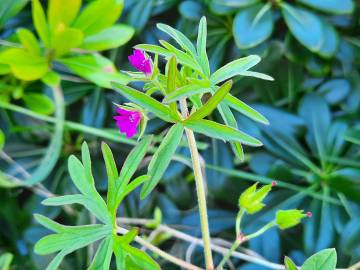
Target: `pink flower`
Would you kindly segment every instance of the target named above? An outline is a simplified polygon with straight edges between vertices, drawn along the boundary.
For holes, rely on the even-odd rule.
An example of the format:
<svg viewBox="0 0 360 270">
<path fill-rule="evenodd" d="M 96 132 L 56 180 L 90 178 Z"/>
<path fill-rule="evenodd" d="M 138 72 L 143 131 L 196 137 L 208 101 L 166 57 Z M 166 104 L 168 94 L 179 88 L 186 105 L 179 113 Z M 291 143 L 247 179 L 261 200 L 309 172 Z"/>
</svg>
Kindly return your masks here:
<svg viewBox="0 0 360 270">
<path fill-rule="evenodd" d="M 140 123 L 142 116 L 140 112 L 127 110 L 118 107 L 117 112 L 119 115 L 113 116 L 116 121 L 117 126 L 118 126 L 121 133 L 125 133 L 128 139 L 134 136 L 137 132 L 137 128 Z"/>
<path fill-rule="evenodd" d="M 131 65 L 137 69 L 137 70 L 142 72 L 147 76 L 151 75 L 152 71 L 152 67 L 151 60 L 148 58 L 147 57 L 143 51 L 136 49 L 135 48 L 132 55 L 128 56 L 129 61 Z"/>
</svg>

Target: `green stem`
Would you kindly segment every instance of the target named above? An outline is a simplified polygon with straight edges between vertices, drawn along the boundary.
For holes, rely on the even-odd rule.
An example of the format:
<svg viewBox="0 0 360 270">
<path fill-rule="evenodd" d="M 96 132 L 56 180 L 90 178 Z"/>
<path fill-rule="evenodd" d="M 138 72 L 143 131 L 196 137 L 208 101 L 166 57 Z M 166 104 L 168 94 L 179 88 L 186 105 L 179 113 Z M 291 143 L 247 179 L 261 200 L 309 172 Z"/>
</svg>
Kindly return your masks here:
<svg viewBox="0 0 360 270">
<path fill-rule="evenodd" d="M 236 220 L 236 236 L 239 236 L 241 232 L 241 222 L 242 218 L 245 213 L 244 209 L 240 209 L 240 211 L 238 213 Z"/>
<path fill-rule="evenodd" d="M 251 239 L 259 236 L 264 233 L 271 228 L 277 225 L 275 220 L 274 220 L 270 222 L 265 225 L 257 231 L 253 233 L 246 236 L 245 237 L 245 241 L 247 241 Z"/>
<path fill-rule="evenodd" d="M 237 228 L 235 229 L 240 233 L 237 233 L 237 237 L 230 249 L 223 258 L 221 262 L 219 264 L 217 268 L 217 270 L 222 270 L 225 264 L 230 258 L 233 252 L 243 243 L 264 233 L 271 228 L 275 226 L 276 226 L 276 221 L 272 221 L 268 223 L 261 228 L 257 231 L 251 234 L 244 236 L 241 233 L 240 229 L 240 225 L 241 219 L 244 213 L 240 210 L 239 214 L 238 215 L 236 224 Z"/>
<path fill-rule="evenodd" d="M 204 251 L 206 270 L 213 270 L 214 267 L 211 248 L 210 235 L 208 220 L 206 200 L 206 195 L 204 183 L 204 179 L 202 173 L 201 167 L 200 158 L 197 147 L 195 137 L 193 131 L 189 129 L 185 129 L 186 134 L 188 141 L 192 162 L 195 179 L 197 196 L 198 202 L 200 219 L 202 236 L 204 244 Z M 181 110 L 184 118 L 188 118 L 188 110 L 186 100 L 181 100 L 180 103 Z"/>
</svg>

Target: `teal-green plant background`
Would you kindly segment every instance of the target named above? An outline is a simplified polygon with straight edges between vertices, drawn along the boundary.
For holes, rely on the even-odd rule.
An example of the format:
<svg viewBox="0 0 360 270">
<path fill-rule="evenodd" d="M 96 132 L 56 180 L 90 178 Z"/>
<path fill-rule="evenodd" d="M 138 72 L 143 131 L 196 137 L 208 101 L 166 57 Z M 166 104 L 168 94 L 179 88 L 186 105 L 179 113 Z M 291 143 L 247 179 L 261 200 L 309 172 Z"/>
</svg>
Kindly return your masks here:
<svg viewBox="0 0 360 270">
<path fill-rule="evenodd" d="M 284 255 L 289 255 L 298 265 L 315 252 L 328 247 L 336 247 L 338 255 L 338 267 L 345 267 L 360 259 L 360 188 L 360 79 L 358 70 L 360 65 L 360 34 L 359 5 L 354 1 L 298 0 L 294 1 L 226 0 L 181 1 L 169 0 L 125 0 L 125 7 L 119 22 L 135 27 L 135 36 L 124 46 L 100 52 L 121 70 L 130 70 L 127 58 L 133 46 L 139 43 L 155 43 L 159 39 L 169 39 L 154 26 L 160 22 L 171 25 L 195 40 L 200 17 L 206 15 L 208 22 L 208 52 L 212 69 L 237 58 L 251 54 L 259 54 L 263 59 L 255 69 L 275 77 L 274 83 L 246 77 L 236 80 L 232 93 L 258 110 L 270 120 L 270 126 L 259 125 L 240 115 L 236 115 L 239 128 L 260 139 L 265 145 L 260 148 L 246 148 L 246 158 L 244 164 L 235 159 L 228 145 L 198 136 L 198 140 L 204 143 L 201 153 L 207 164 L 206 173 L 209 202 L 209 217 L 212 236 L 233 240 L 238 195 L 255 180 L 266 184 L 274 178 L 280 184 L 269 196 L 265 210 L 244 222 L 245 230 L 263 225 L 273 217 L 275 209 L 296 207 L 312 211 L 314 216 L 295 228 L 287 231 L 272 230 L 251 242 L 246 246 L 272 262 L 282 262 Z M 106 173 L 101 159 L 100 144 L 103 139 L 110 144 L 118 164 L 122 163 L 134 144 L 116 132 L 113 118 L 115 108 L 112 102 L 121 103 L 125 101 L 119 94 L 90 82 L 55 63 L 53 69 L 64 76 L 61 85 L 65 100 L 65 122 L 60 153 L 55 156 L 56 165 L 42 183 L 52 192 L 58 194 L 71 194 L 76 192 L 67 172 L 67 159 L 70 154 L 79 155 L 82 141 L 88 142 L 93 158 L 94 175 L 98 189 L 106 191 Z M 5 74 L 0 77 L 0 127 L 5 136 L 4 152 L 30 173 L 40 168 L 46 170 L 47 163 L 41 163 L 55 130 L 52 121 L 44 121 L 13 111 L 20 107 L 51 116 L 56 107 L 53 103 L 51 90 L 41 81 L 24 82 Z M 39 213 L 65 224 L 88 224 L 90 218 L 84 209 L 78 208 L 75 214 L 68 214 L 59 208 L 47 207 L 40 204 L 43 198 L 27 188 L 10 188 L 0 181 L 4 187 L 0 189 L 0 253 L 9 252 L 14 254 L 13 269 L 44 269 L 50 258 L 36 256 L 33 251 L 34 242 L 49 232 L 34 221 L 32 214 Z M 199 236 L 200 232 L 192 171 L 185 165 L 174 160 L 156 190 L 146 199 L 140 202 L 138 189 L 126 199 L 118 214 L 122 216 L 144 218 L 152 218 L 156 205 L 163 211 L 163 223 L 177 225 L 187 233 Z M 18 43 L 14 34 L 19 27 L 26 27 L 35 33 L 31 16 L 31 4 L 26 0 L 12 1 L 0 1 L 0 24 L 1 52 Z M 67 257 L 61 269 L 86 269 L 91 251 L 83 249 Z M 2 155 L 0 159 L 1 172 L 23 179 L 27 177 L 17 166 Z M 177 240 L 165 240 L 160 244 L 163 249 L 183 257 L 188 246 Z M 155 133 L 158 143 L 162 138 L 162 132 L 166 126 L 159 120 L 149 120 L 146 133 Z M 237 269 L 266 269 L 256 265 L 235 261 Z M 193 257 L 194 264 L 202 264 L 202 249 L 195 249 Z M 160 259 L 163 269 L 178 269 Z M 177 153 L 188 158 L 190 154 L 181 146 Z M 19 13 L 11 12 L 14 3 L 19 5 Z M 3 102 L 10 102 L 13 107 L 5 106 Z M 34 95 L 42 100 L 34 103 Z M 42 1 L 44 8 L 48 1 Z M 74 128 L 74 122 L 81 124 Z"/>
</svg>

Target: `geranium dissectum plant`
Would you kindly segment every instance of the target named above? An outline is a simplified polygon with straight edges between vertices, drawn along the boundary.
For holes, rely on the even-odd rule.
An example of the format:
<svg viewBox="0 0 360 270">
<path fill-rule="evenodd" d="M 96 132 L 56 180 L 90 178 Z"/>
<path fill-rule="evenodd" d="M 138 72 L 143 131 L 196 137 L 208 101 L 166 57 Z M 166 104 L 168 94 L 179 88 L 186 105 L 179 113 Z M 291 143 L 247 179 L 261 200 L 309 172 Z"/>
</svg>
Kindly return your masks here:
<svg viewBox="0 0 360 270">
<path fill-rule="evenodd" d="M 37 216 L 37 221 L 56 233 L 44 237 L 36 244 L 35 251 L 41 254 L 59 252 L 47 269 L 56 269 L 65 255 L 101 239 L 101 243 L 88 269 L 109 269 L 113 253 L 115 255 L 117 269 L 139 269 L 155 270 L 160 269 L 159 265 L 144 252 L 129 245 L 137 236 L 137 230 L 125 231 L 117 225 L 117 209 L 124 198 L 133 190 L 142 184 L 141 199 L 147 197 L 160 181 L 185 133 L 191 155 L 192 167 L 194 172 L 202 235 L 206 270 L 215 270 L 212 256 L 210 235 L 207 212 L 205 185 L 196 140 L 194 133 L 229 142 L 235 154 L 243 161 L 244 156 L 242 144 L 257 147 L 263 145 L 259 140 L 238 129 L 233 110 L 240 112 L 254 120 L 268 125 L 267 119 L 258 112 L 231 94 L 232 78 L 236 76 L 251 76 L 268 80 L 273 78 L 263 74 L 249 70 L 261 60 L 259 56 L 253 55 L 235 60 L 211 73 L 206 50 L 206 18 L 201 18 L 196 47 L 182 33 L 167 25 L 159 24 L 158 28 L 169 35 L 176 41 L 180 48 L 176 48 L 168 42 L 160 41 L 162 46 L 144 44 L 136 46 L 133 55 L 128 56 L 130 63 L 138 72 L 127 72 L 132 81 L 140 81 L 144 83 L 143 89 L 139 90 L 117 83 L 112 84 L 114 89 L 132 102 L 119 105 L 114 119 L 120 131 L 130 138 L 136 135 L 141 124 L 140 139 L 144 131 L 148 113 L 170 124 L 165 136 L 158 147 L 154 147 L 155 151 L 148 166 L 147 173 L 130 182 L 150 146 L 152 136 L 145 136 L 131 152 L 119 173 L 109 147 L 104 143 L 102 147 L 108 178 L 108 189 L 106 203 L 96 189 L 92 174 L 89 150 L 85 143 L 82 148 L 82 162 L 72 155 L 69 159 L 69 171 L 72 179 L 81 194 L 51 198 L 44 201 L 46 205 L 61 205 L 75 203 L 81 204 L 96 216 L 100 224 L 70 227 L 61 225 L 41 216 Z M 221 269 L 239 245 L 264 233 L 274 226 L 285 229 L 295 226 L 305 217 L 310 215 L 296 209 L 278 211 L 274 219 L 252 234 L 245 235 L 241 230 L 241 220 L 244 215 L 250 215 L 260 211 L 266 206 L 263 201 L 277 182 L 273 182 L 260 188 L 255 184 L 242 193 L 239 199 L 239 211 L 236 220 L 236 235 L 234 243 L 216 269 Z M 180 260 L 155 248 L 159 255 L 187 269 L 202 269 Z M 218 110 L 224 123 L 206 119 L 214 110 Z M 166 62 L 165 70 L 161 71 L 158 66 L 162 56 Z M 152 54 L 154 60 L 144 52 Z M 56 244 L 59 239 L 67 240 Z M 205 94 L 210 97 L 205 101 Z M 138 243 L 145 240 L 138 239 Z"/>
<path fill-rule="evenodd" d="M 200 217 L 203 238 L 206 269 L 214 269 L 210 245 L 210 235 L 207 217 L 207 211 L 204 184 L 195 137 L 193 132 L 230 142 L 234 152 L 242 161 L 244 157 L 242 144 L 253 146 L 262 146 L 261 142 L 255 138 L 243 132 L 238 130 L 236 121 L 231 109 L 238 111 L 261 123 L 268 124 L 267 119 L 249 106 L 230 94 L 232 83 L 231 78 L 235 76 L 252 76 L 272 80 L 269 76 L 249 70 L 260 61 L 260 56 L 253 55 L 233 61 L 214 72 L 210 73 L 210 67 L 206 51 L 207 28 L 204 16 L 200 22 L 196 47 L 192 44 L 190 40 L 177 30 L 164 24 L 158 24 L 158 28 L 176 41 L 180 48 L 176 48 L 168 42 L 160 41 L 162 46 L 142 44 L 137 46 L 133 56 L 129 57 L 130 62 L 139 72 L 126 72 L 131 76 L 133 81 L 143 81 L 145 85 L 142 92 L 128 86 L 113 83 L 114 89 L 146 111 L 165 121 L 173 124 L 155 153 L 148 167 L 148 174 L 151 178 L 142 186 L 141 197 L 145 198 L 154 188 L 160 180 L 171 160 L 185 131 L 188 141 L 192 159 L 195 176 Z M 204 119 L 217 109 L 223 118 L 224 124 Z M 151 63 L 143 51 L 155 54 L 151 74 L 146 66 Z M 165 57 L 166 65 L 164 74 L 158 69 L 159 56 Z M 156 93 L 163 95 L 161 102 L 151 96 Z M 202 96 L 207 93 L 212 96 L 204 103 Z"/>
</svg>

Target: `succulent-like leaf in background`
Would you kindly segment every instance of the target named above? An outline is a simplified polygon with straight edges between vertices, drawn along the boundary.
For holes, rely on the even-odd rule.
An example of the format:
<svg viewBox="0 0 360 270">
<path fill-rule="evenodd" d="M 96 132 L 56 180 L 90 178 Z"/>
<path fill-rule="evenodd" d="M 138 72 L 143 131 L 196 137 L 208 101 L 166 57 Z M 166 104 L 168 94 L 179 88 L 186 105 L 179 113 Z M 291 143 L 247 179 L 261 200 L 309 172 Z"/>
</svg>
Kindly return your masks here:
<svg viewBox="0 0 360 270">
<path fill-rule="evenodd" d="M 123 9 L 123 1 L 107 0 L 98 0 L 90 3 L 79 13 L 82 1 L 65 1 L 53 0 L 49 1 L 48 9 L 46 13 L 38 0 L 32 0 L 33 21 L 36 31 L 45 48 L 40 49 L 40 43 L 28 29 L 21 29 L 17 31 L 18 38 L 23 48 L 13 48 L 5 50 L 0 53 L 0 64 L 9 65 L 14 76 L 22 80 L 30 81 L 43 78 L 52 67 L 53 61 L 59 61 L 76 74 L 103 87 L 110 87 L 109 81 L 117 81 L 127 84 L 127 76 L 118 73 L 110 60 L 98 54 L 92 54 L 91 52 L 116 48 L 128 42 L 135 32 L 132 27 L 122 24 L 115 24 Z M 70 55 L 71 51 L 85 49 L 88 55 Z"/>
</svg>

